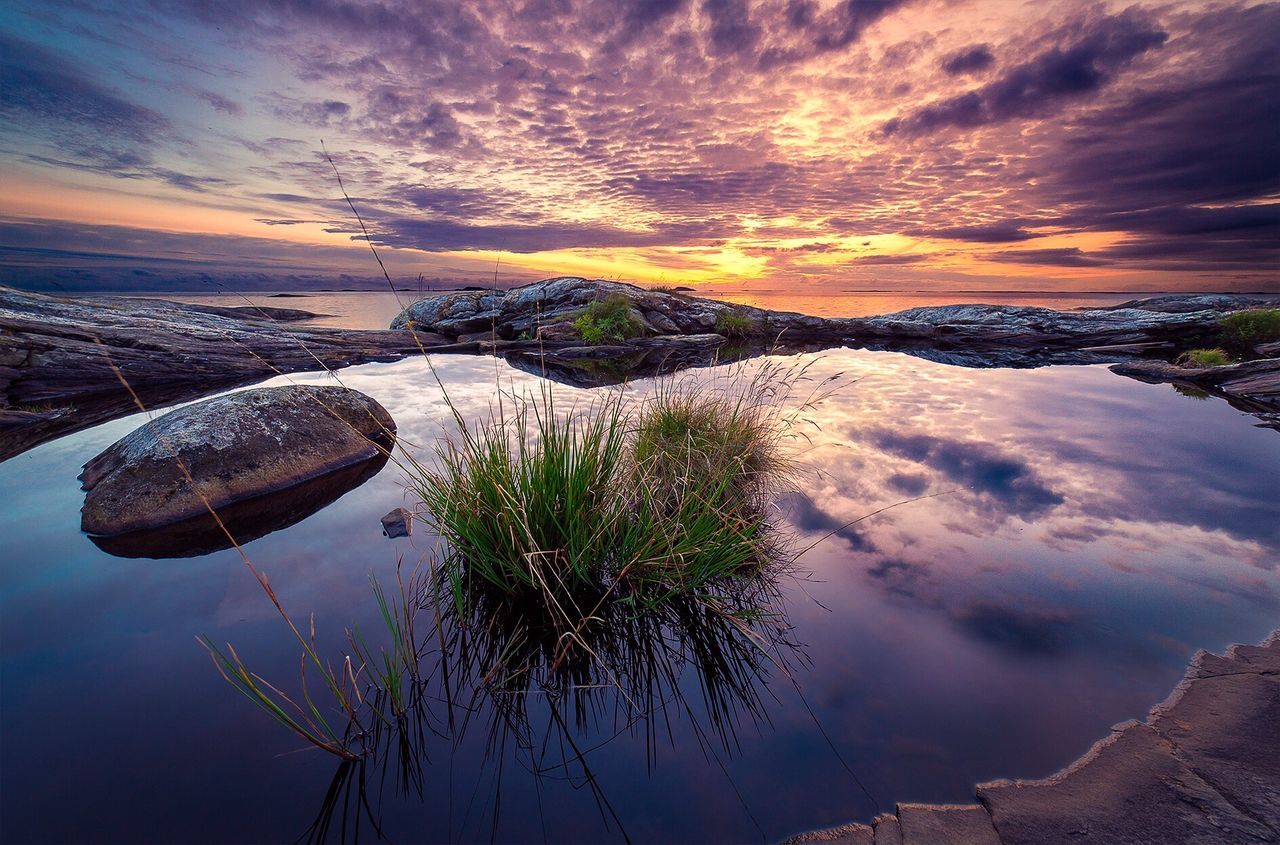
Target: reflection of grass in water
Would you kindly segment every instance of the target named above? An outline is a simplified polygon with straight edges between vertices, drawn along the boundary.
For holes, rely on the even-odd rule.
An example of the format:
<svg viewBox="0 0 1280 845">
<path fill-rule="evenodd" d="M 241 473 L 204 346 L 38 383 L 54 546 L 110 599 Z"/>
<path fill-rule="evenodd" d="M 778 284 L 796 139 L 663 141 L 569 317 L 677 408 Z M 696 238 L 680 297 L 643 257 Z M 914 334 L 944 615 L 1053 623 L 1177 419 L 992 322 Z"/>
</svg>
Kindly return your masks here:
<svg viewBox="0 0 1280 845">
<path fill-rule="evenodd" d="M 1173 389 L 1179 394 L 1196 400 L 1203 401 L 1210 398 L 1210 394 L 1204 390 L 1185 385 L 1173 384 Z"/>
<path fill-rule="evenodd" d="M 656 761 L 660 744 L 675 742 L 674 723 L 685 723 L 703 754 L 724 769 L 722 755 L 734 753 L 740 724 L 767 725 L 767 685 L 774 670 L 789 678 L 789 666 L 799 658 L 773 577 L 765 576 L 724 591 L 716 598 L 681 596 L 641 612 L 617 602 L 606 607 L 582 633 L 582 647 L 566 654 L 560 646 L 560 634 L 546 617 L 489 590 L 461 612 L 446 596 L 431 604 L 438 614 L 433 632 L 423 641 L 432 643 L 436 674 L 419 682 L 413 706 L 400 718 L 371 721 L 372 729 L 364 738 L 365 755 L 358 761 L 341 763 L 307 836 L 312 841 L 323 841 L 337 816 L 378 830 L 378 813 L 372 806 L 391 777 L 402 794 L 423 796 L 429 748 L 435 741 L 454 752 L 468 730 L 481 730 L 486 765 L 494 764 L 499 790 L 503 765 L 513 761 L 536 778 L 556 782 L 568 779 L 589 790 L 607 827 L 624 825 L 593 769 L 592 756 L 623 733 L 644 740 L 648 760 Z M 502 796 L 494 794 L 491 809 L 496 830 Z"/>
</svg>

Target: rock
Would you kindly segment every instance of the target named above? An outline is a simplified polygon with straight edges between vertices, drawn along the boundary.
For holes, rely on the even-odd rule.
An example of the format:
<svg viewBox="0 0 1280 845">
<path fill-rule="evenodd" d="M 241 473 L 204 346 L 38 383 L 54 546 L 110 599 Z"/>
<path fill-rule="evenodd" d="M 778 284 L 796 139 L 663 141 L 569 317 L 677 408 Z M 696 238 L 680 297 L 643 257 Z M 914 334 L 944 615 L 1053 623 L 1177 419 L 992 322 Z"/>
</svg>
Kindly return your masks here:
<svg viewBox="0 0 1280 845">
<path fill-rule="evenodd" d="M 420 300 L 410 305 L 392 321 L 391 329 L 426 328 L 430 331 L 451 337 L 493 328 L 499 315 L 499 308 L 503 301 L 504 291 L 486 291 L 465 290 L 440 294 Z"/>
<path fill-rule="evenodd" d="M 1193 666 L 1188 678 L 1168 700 L 1153 710 L 1147 722 L 1198 775 L 1213 785 L 1233 806 L 1242 809 L 1280 833 L 1280 647 L 1239 647 L 1222 660 L 1230 669 L 1205 678 L 1202 666 Z"/>
<path fill-rule="evenodd" d="M 956 806 L 913 804 L 900 804 L 897 808 L 897 815 L 904 845 L 1001 845 L 987 811 L 981 806 Z"/>
<path fill-rule="evenodd" d="M 1280 430 L 1280 358 L 1271 358 L 1228 365 L 1202 368 L 1186 368 L 1160 361 L 1141 361 L 1120 363 L 1110 367 L 1112 372 L 1148 383 L 1172 383 L 1176 385 L 1190 385 L 1223 398 L 1234 407 L 1258 417 L 1264 425 Z"/>
<path fill-rule="evenodd" d="M 410 537 L 412 533 L 413 519 L 413 512 L 401 507 L 393 510 L 381 518 L 381 523 L 384 535 L 390 538 Z"/>
<path fill-rule="evenodd" d="M 1131 300 L 1117 305 L 1102 307 L 1096 310 L 1137 309 L 1162 313 L 1189 313 L 1197 311 L 1209 311 L 1224 312 L 1261 307 L 1275 307 L 1279 300 L 1272 298 L 1254 297 L 1231 294 L 1180 294 Z"/>
<path fill-rule="evenodd" d="M 455 343 L 485 343 L 493 340 L 496 337 L 492 331 L 483 331 L 481 332 L 473 332 L 459 335 L 456 339 Z"/>
<path fill-rule="evenodd" d="M 126 297 L 54 297 L 0 288 L 0 410 L 49 407 L 61 412 L 49 415 L 0 415 L 0 460 L 7 459 L 41 442 L 137 411 L 134 397 L 120 382 L 121 374 L 148 410 L 197 398 L 285 372 L 338 368 L 371 361 L 391 361 L 442 345 L 447 339 L 434 334 L 291 326 L 263 318 L 258 309 L 222 308 Z"/>
<path fill-rule="evenodd" d="M 375 458 L 389 450 L 394 441 L 395 422 L 377 402 L 359 392 L 339 387 L 290 386 L 254 389 L 226 395 L 175 410 L 146 423 L 88 462 L 80 478 L 87 493 L 82 512 L 82 530 L 91 535 L 113 537 L 157 528 L 206 515 L 209 507 L 216 509 L 286 489 Z"/>
<path fill-rule="evenodd" d="M 237 544 L 243 545 L 275 531 L 285 528 L 315 513 L 378 474 L 388 461 L 388 454 L 381 453 L 370 459 L 274 493 L 249 499 L 219 508 L 217 520 L 208 513 L 157 528 L 108 537 L 90 535 L 90 540 L 102 550 L 117 557 L 166 559 L 195 557 L 232 547 L 229 533 Z"/>
<path fill-rule="evenodd" d="M 903 837 L 898 818 L 891 814 L 881 814 L 873 822 L 874 845 L 903 845 Z"/>
<path fill-rule="evenodd" d="M 1005 845 L 1089 845 L 1093 843 L 1124 845 L 1272 842 L 1277 834 L 1236 807 L 1180 758 L 1173 747 L 1152 727 L 1132 722 L 1119 727 L 1070 768 L 1042 782 L 1004 781 L 978 786 L 978 793 Z"/>
<path fill-rule="evenodd" d="M 534 332 L 534 338 L 542 342 L 565 343 L 581 343 L 581 335 L 571 320 L 563 320 L 557 322 L 539 325 Z"/>
<path fill-rule="evenodd" d="M 780 845 L 808 845 L 808 843 L 832 843 L 832 845 L 874 845 L 874 837 L 873 830 L 870 826 L 856 823 L 850 823 L 841 826 L 802 833 L 784 840 Z"/>
</svg>

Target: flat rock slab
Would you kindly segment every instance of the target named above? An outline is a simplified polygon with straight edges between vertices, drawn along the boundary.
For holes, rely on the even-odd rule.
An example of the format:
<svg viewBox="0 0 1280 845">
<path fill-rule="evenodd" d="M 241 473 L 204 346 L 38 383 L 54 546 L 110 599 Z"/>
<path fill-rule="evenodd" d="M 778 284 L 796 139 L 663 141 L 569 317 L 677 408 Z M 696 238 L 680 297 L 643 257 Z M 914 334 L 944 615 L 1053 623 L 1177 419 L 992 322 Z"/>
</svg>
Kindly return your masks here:
<svg viewBox="0 0 1280 845">
<path fill-rule="evenodd" d="M 898 818 L 891 814 L 884 814 L 877 817 L 873 822 L 874 845 L 903 845 L 903 834 Z"/>
<path fill-rule="evenodd" d="M 150 530 L 203 516 L 213 509 L 284 490 L 375 458 L 394 443 L 395 422 L 376 401 L 354 390 L 340 387 L 287 386 L 238 392 L 180 408 L 146 423 L 88 462 L 80 478 L 87 493 L 82 512 L 82 530 L 92 535 L 110 537 Z"/>
<path fill-rule="evenodd" d="M 337 329 L 291 324 L 311 314 L 287 309 L 203 306 L 149 299 L 51 296 L 0 288 L 0 460 L 7 459 L 41 442 L 138 411 L 134 397 L 150 409 L 198 398 L 286 372 L 339 368 L 372 361 L 392 361 L 443 345 L 445 338 L 423 333 Z M 126 379 L 133 393 L 120 383 Z"/>
<path fill-rule="evenodd" d="M 1261 671 L 1240 671 L 1186 681 L 1168 701 L 1153 711 L 1148 724 L 1175 749 L 1177 756 L 1242 812 L 1267 824 L 1274 831 L 1280 834 L 1280 675 Z M 1249 667 L 1248 662 L 1240 661 L 1237 666 Z M 1280 649 L 1272 649 L 1279 658 Z"/>
<path fill-rule="evenodd" d="M 978 787 L 978 797 L 988 809 L 1003 845 L 1066 845 L 1070 843 L 1125 845 L 1276 842 L 1277 834 L 1266 825 L 1238 809 L 1176 754 L 1174 747 L 1149 726 L 1130 722 L 1099 743 L 1071 768 L 1047 780 L 1032 782 L 998 782 Z"/>
<path fill-rule="evenodd" d="M 953 806 L 917 804 L 898 804 L 897 816 L 902 836 L 903 845 L 1001 845 L 987 810 L 979 805 Z"/>
<path fill-rule="evenodd" d="M 828 845 L 874 845 L 874 834 L 871 826 L 862 824 L 851 823 L 842 826 L 818 830 L 797 835 L 787 839 L 780 845 L 807 845 L 811 843 L 828 843 Z"/>
</svg>

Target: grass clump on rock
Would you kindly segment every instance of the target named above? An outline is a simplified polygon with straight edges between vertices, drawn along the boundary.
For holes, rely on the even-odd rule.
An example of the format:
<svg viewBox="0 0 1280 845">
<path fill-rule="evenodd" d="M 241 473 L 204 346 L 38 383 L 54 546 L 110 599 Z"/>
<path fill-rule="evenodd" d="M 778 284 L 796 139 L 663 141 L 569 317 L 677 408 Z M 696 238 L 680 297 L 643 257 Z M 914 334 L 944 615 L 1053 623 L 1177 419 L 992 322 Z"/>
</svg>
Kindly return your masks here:
<svg viewBox="0 0 1280 845">
<path fill-rule="evenodd" d="M 717 317 L 714 330 L 719 334 L 732 338 L 741 338 L 746 337 L 754 333 L 757 327 L 756 321 L 746 316 L 730 312 L 721 312 Z"/>
<path fill-rule="evenodd" d="M 1196 348 L 1183 353 L 1177 360 L 1178 365 L 1187 368 L 1200 368 L 1229 365 L 1233 362 L 1227 352 L 1219 348 Z"/>
<path fill-rule="evenodd" d="M 1280 341 L 1280 309 L 1254 309 L 1230 314 L 1219 319 L 1219 326 L 1227 343 L 1240 348 L 1250 348 L 1257 344 Z"/>
<path fill-rule="evenodd" d="M 624 294 L 614 294 L 604 299 L 591 302 L 586 308 L 573 322 L 574 327 L 585 342 L 591 345 L 596 345 L 607 342 L 620 342 L 640 335 L 644 329 L 631 314 L 630 302 Z"/>
</svg>

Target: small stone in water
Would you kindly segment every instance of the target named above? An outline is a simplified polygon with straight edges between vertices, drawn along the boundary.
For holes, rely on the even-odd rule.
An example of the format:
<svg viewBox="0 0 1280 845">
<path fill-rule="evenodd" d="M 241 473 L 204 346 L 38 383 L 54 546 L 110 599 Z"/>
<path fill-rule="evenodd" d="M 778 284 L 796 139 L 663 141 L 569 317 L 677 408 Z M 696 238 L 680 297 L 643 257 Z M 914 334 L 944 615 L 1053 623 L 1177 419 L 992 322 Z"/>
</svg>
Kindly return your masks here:
<svg viewBox="0 0 1280 845">
<path fill-rule="evenodd" d="M 393 510 L 381 518 L 382 527 L 384 535 L 390 538 L 395 538 L 411 536 L 412 532 L 412 512 L 401 507 Z"/>
</svg>

